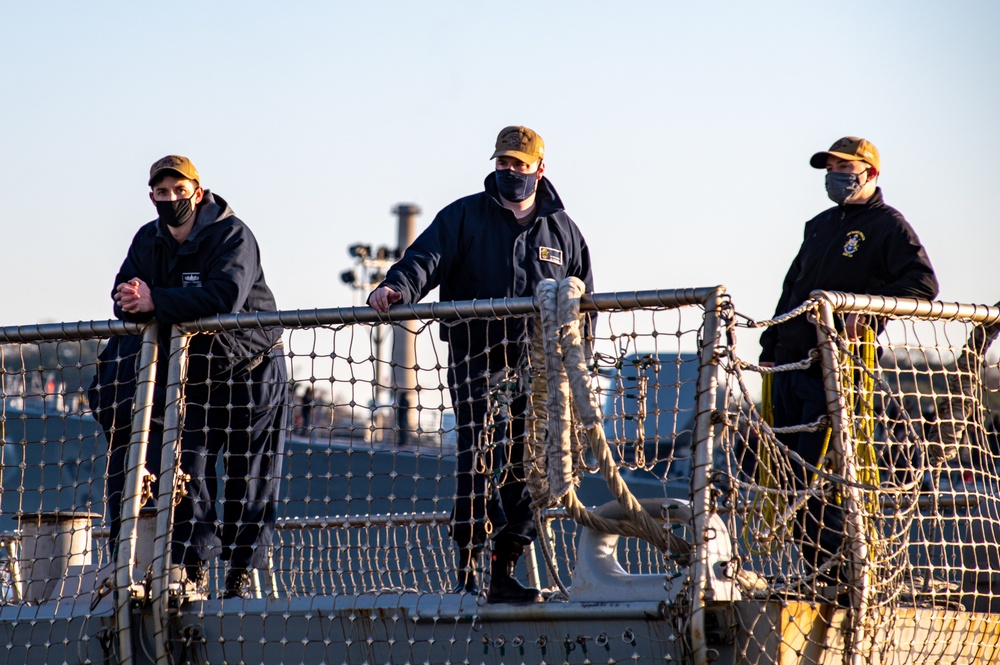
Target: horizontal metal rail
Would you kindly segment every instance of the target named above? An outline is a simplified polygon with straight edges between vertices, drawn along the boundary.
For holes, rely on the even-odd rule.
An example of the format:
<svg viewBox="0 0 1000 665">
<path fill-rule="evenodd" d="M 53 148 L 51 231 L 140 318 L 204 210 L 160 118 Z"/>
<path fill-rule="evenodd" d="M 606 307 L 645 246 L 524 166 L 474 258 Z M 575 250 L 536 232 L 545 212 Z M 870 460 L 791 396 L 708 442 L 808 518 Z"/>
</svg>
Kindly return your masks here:
<svg viewBox="0 0 1000 665">
<path fill-rule="evenodd" d="M 293 530 L 334 528 L 364 528 L 374 526 L 401 526 L 439 524 L 449 524 L 451 517 L 449 512 L 427 512 L 425 513 L 409 513 L 387 514 L 335 516 L 325 517 L 278 519 L 275 525 L 276 530 Z"/>
<path fill-rule="evenodd" d="M 383 323 L 427 319 L 431 320 L 514 316 L 538 312 L 538 306 L 534 297 L 440 302 L 393 306 L 385 315 L 367 307 L 361 307 L 265 312 L 219 315 L 205 318 L 178 326 L 187 333 L 245 328 L 274 327 L 303 327 L 338 324 L 361 323 Z M 583 296 L 580 308 L 584 311 L 608 311 L 647 307 L 662 307 L 671 308 L 702 304 L 718 287 L 591 294 Z"/>
<path fill-rule="evenodd" d="M 381 314 L 368 307 L 357 307 L 244 313 L 212 316 L 177 326 L 188 333 L 263 327 L 303 327 L 357 323 L 383 323 L 427 319 L 435 320 L 442 319 L 513 316 L 538 312 L 534 297 L 515 298 L 440 302 L 393 306 L 387 314 Z M 0 327 L 0 343 L 19 343 L 100 338 L 114 335 L 141 334 L 147 323 L 133 323 L 115 320 L 85 321 Z M 581 309 L 585 311 L 607 311 L 646 307 L 677 307 L 702 304 L 715 287 L 590 294 L 583 297 Z"/>
<path fill-rule="evenodd" d="M 264 327 L 303 327 L 357 323 L 384 323 L 425 319 L 442 319 L 515 316 L 537 312 L 535 298 L 513 298 L 425 303 L 393 306 L 387 314 L 381 314 L 368 307 L 357 307 L 246 313 L 211 316 L 179 326 L 185 333 Z M 934 320 L 955 320 L 986 324 L 1000 322 L 1000 308 L 984 305 L 955 303 L 817 290 L 810 297 L 827 299 L 836 311 L 845 313 L 864 312 L 893 316 L 918 316 Z M 0 343 L 23 343 L 101 338 L 114 335 L 141 334 L 146 324 L 111 320 L 84 321 L 0 327 Z M 583 297 L 581 307 L 582 311 L 609 311 L 643 307 L 677 307 L 702 304 L 716 287 L 590 294 Z"/>
<path fill-rule="evenodd" d="M 97 320 L 95 321 L 84 321 L 0 327 L 0 343 L 26 343 L 46 341 L 66 341 L 109 337 L 113 335 L 141 335 L 148 323 L 133 323 L 115 320 Z"/>
<path fill-rule="evenodd" d="M 434 512 L 358 515 L 343 515 L 324 517 L 278 519 L 275 525 L 276 530 L 295 530 L 337 528 L 364 528 L 374 526 L 398 526 L 448 524 L 451 520 L 450 512 L 439 511 Z M 983 498 L 976 494 L 953 493 L 921 493 L 917 499 L 918 510 L 968 508 L 978 506 Z M 880 507 L 885 510 L 911 507 L 913 501 L 906 497 L 898 501 L 891 497 L 880 497 Z M 746 515 L 753 507 L 752 502 L 740 502 L 735 506 L 720 506 L 717 511 L 721 514 L 736 513 Z M 564 507 L 543 509 L 542 517 L 547 520 L 570 519 L 569 513 Z M 106 527 L 92 527 L 91 534 L 94 539 L 107 539 L 110 535 L 110 529 Z M 0 546 L 9 541 L 20 539 L 20 533 L 13 531 L 0 533 Z"/>
<path fill-rule="evenodd" d="M 845 313 L 871 313 L 897 317 L 912 316 L 934 320 L 949 320 L 964 321 L 987 325 L 1000 321 L 1000 308 L 991 306 L 933 301 L 910 298 L 898 298 L 892 297 L 818 290 L 811 292 L 810 297 L 824 299 L 830 302 L 835 311 Z"/>
</svg>

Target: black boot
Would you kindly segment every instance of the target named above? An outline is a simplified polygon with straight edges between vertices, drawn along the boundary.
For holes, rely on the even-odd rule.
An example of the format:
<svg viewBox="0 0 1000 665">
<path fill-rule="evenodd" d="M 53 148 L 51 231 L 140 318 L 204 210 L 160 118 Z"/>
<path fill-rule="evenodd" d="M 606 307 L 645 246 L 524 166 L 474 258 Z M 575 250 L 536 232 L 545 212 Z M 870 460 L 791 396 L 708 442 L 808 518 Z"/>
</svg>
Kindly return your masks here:
<svg viewBox="0 0 1000 665">
<path fill-rule="evenodd" d="M 187 580 L 190 583 L 199 591 L 204 590 L 207 586 L 207 573 L 204 562 L 199 561 L 195 563 L 190 563 L 185 565 L 185 572 Z"/>
<path fill-rule="evenodd" d="M 482 549 L 463 547 L 458 549 L 457 554 L 457 583 L 453 590 L 453 593 L 462 593 L 479 594 L 477 574 L 476 568 L 477 568 Z"/>
<path fill-rule="evenodd" d="M 495 548 L 492 555 L 490 585 L 487 597 L 487 603 L 531 603 L 540 600 L 540 590 L 523 586 L 514 576 L 517 562 L 523 552 L 523 546 L 495 543 Z"/>
<path fill-rule="evenodd" d="M 184 566 L 185 574 L 185 578 L 180 587 L 183 594 L 189 599 L 193 599 L 207 596 L 208 576 L 205 566 L 205 562 L 199 561 L 194 563 L 189 563 Z"/>
<path fill-rule="evenodd" d="M 228 571 L 225 582 L 225 589 L 222 597 L 227 599 L 232 598 L 239 598 L 248 599 L 252 597 L 250 586 L 251 580 L 249 571 L 245 568 L 237 568 L 233 567 Z"/>
</svg>

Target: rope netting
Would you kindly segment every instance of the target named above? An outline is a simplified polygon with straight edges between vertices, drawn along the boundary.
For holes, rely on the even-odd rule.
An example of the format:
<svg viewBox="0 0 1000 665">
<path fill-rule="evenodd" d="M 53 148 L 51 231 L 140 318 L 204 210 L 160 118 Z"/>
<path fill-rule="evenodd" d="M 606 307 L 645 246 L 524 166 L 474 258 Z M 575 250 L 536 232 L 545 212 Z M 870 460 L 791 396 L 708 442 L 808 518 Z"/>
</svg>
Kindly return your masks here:
<svg viewBox="0 0 1000 665">
<path fill-rule="evenodd" d="M 838 638 L 816 630 L 816 619 L 806 611 L 795 630 L 799 651 L 819 653 L 834 663 L 861 657 L 864 662 L 922 662 L 925 657 L 982 660 L 973 655 L 987 637 L 972 629 L 966 650 L 948 651 L 949 629 L 926 618 L 944 611 L 997 611 L 993 582 L 999 579 L 996 444 L 995 396 L 987 387 L 997 374 L 985 356 L 996 333 L 987 313 L 972 321 L 966 312 L 931 312 L 932 317 L 913 315 L 912 303 L 903 303 L 898 314 L 881 302 L 834 315 L 832 326 L 822 322 L 819 299 L 782 318 L 810 317 L 821 341 L 829 338 L 833 354 L 823 363 L 819 352 L 786 365 L 763 368 L 741 359 L 737 345 L 731 344 L 725 366 L 732 398 L 741 404 L 724 445 L 731 459 L 719 479 L 722 509 L 733 532 L 742 534 L 739 564 L 757 575 L 750 596 L 839 608 L 839 618 L 826 617 L 820 624 L 842 628 Z M 772 396 L 778 375 L 815 373 L 821 364 L 837 366 L 834 387 L 826 383 L 827 412 L 814 419 L 776 427 Z M 818 458 L 802 458 L 800 436 L 821 437 L 822 451 Z M 761 376 L 762 400 L 757 405 L 747 387 L 749 376 Z M 763 630 L 748 645 L 749 650 L 773 647 Z M 734 318 L 730 327 L 756 328 L 779 324 L 779 320 L 738 324 Z M 855 338 L 847 339 L 856 317 L 869 321 Z M 855 531 L 844 515 L 847 500 L 854 500 Z M 922 625 L 913 618 L 915 609 L 927 610 Z"/>
<path fill-rule="evenodd" d="M 365 309 L 284 312 L 252 320 L 205 322 L 175 334 L 175 346 L 151 353 L 165 336 L 104 322 L 5 330 L 0 349 L 3 448 L 0 457 L 0 627 L 7 631 L 6 662 L 528 662 L 777 661 L 791 653 L 820 662 L 960 662 L 987 642 L 993 614 L 1000 615 L 1000 428 L 995 351 L 1000 312 L 989 308 L 917 308 L 906 302 L 816 299 L 771 322 L 744 321 L 726 300 L 718 311 L 705 308 L 708 290 L 583 296 L 581 284 L 544 284 L 535 300 L 417 306 L 388 321 Z M 154 385 L 170 372 L 206 365 L 182 340 L 228 326 L 283 326 L 286 380 L 261 379 L 263 394 L 233 376 Z M 538 535 L 516 566 L 516 577 L 543 591 L 537 609 L 488 603 L 490 558 L 499 534 Z M 814 354 L 773 368 L 751 363 L 757 330 L 803 317 L 820 341 Z M 805 376 L 820 386 L 824 407 L 812 418 L 777 422 L 772 385 Z M 132 375 L 96 385 L 111 411 L 94 412 L 88 391 L 95 376 L 120 376 L 98 355 L 113 334 L 137 340 L 122 364 Z M 457 592 L 462 532 L 485 551 L 472 560 L 476 589 Z M 254 507 L 268 481 L 276 487 L 272 535 L 260 541 Z M 210 547 L 201 579 L 171 553 L 202 547 L 195 535 L 206 523 Z M 225 598 L 239 547 L 254 561 L 240 597 Z M 274 435 L 262 458 L 235 443 L 256 430 Z M 213 513 L 183 512 L 201 491 L 212 492 Z M 123 456 L 117 481 L 112 456 L 137 451 L 141 441 L 149 471 Z M 581 543 L 595 543 L 614 564 L 603 573 Z M 113 511 L 121 513 L 122 547 L 113 547 Z M 722 339 L 705 338 L 709 317 L 718 317 Z M 573 599 L 586 586 L 608 606 Z M 817 454 L 805 453 L 802 440 L 820 441 Z M 213 444 L 192 451 L 194 432 Z M 253 409 L 276 416 L 261 426 Z M 580 572 L 607 575 L 597 585 Z M 859 317 L 869 322 L 848 339 Z M 526 520 L 513 506 L 531 506 Z"/>
<path fill-rule="evenodd" d="M 488 478 L 475 492 L 487 509 L 464 518 L 491 536 L 505 527 L 490 498 L 526 475 L 526 461 L 507 452 L 521 438 L 517 420 L 538 424 L 517 405 L 545 375 L 533 369 L 523 331 L 534 305 L 529 301 L 518 310 L 500 301 L 486 311 L 391 322 L 358 319 L 354 311 L 321 312 L 317 322 L 315 312 L 276 313 L 285 329 L 283 357 L 289 371 L 287 384 L 258 387 L 284 399 L 257 404 L 239 399 L 240 379 L 205 382 L 190 374 L 181 384 L 137 390 L 156 375 L 156 358 L 139 360 L 140 329 L 117 330 L 119 354 L 99 362 L 97 353 L 109 346 L 107 332 L 80 340 L 78 324 L 53 324 L 42 341 L 22 341 L 14 334 L 2 345 L 3 449 L 0 625 L 27 630 L 51 610 L 71 618 L 76 635 L 8 643 L 7 662 L 151 661 L 178 662 L 223 649 L 227 662 L 251 661 L 264 652 L 266 662 L 315 662 L 301 655 L 314 649 L 327 662 L 359 662 L 382 648 L 356 639 L 371 620 L 360 609 L 395 597 L 394 606 L 433 619 L 438 627 L 415 643 L 404 638 L 382 662 L 464 662 L 483 645 L 479 618 L 470 626 L 464 617 L 486 614 L 491 537 L 475 567 L 481 581 L 478 594 L 454 594 L 457 563 L 453 533 L 462 520 L 455 511 L 460 446 L 471 440 L 476 470 Z M 590 396 L 590 432 L 567 420 L 581 440 L 603 441 L 604 468 L 641 474 L 637 497 L 666 500 L 668 479 L 675 479 L 690 452 L 674 450 L 673 437 L 692 433 L 691 407 L 678 398 L 681 387 L 651 381 L 646 393 L 663 403 L 635 417 L 635 396 L 622 393 L 632 358 L 648 353 L 679 357 L 697 345 L 700 313 L 681 313 L 673 293 L 646 292 L 650 304 L 636 304 L 636 294 L 607 294 L 596 328 L 576 333 L 575 345 L 596 351 L 576 369 Z M 211 537 L 223 542 L 228 522 L 242 530 L 250 508 L 227 512 L 225 498 L 249 507 L 246 485 L 261 480 L 238 469 L 256 469 L 252 451 L 236 449 L 236 433 L 253 430 L 245 414 L 259 407 L 275 412 L 284 439 L 268 464 L 278 485 L 274 534 L 243 590 L 252 602 L 282 602 L 286 612 L 247 611 L 226 597 L 234 552 L 212 550 L 200 577 L 194 578 L 191 566 L 170 561 L 172 549 L 160 521 L 165 505 L 175 528 L 196 532 L 201 519 L 181 509 L 206 486 L 216 493 Z M 644 529 L 587 510 L 616 500 L 593 460 L 580 447 L 573 453 L 578 471 L 572 511 L 587 524 L 610 523 L 623 536 L 613 556 L 628 573 L 656 576 L 658 589 L 674 586 L 683 569 L 663 544 L 687 547 L 633 496 L 631 505 L 652 524 Z M 567 603 L 565 587 L 577 562 L 576 545 L 584 528 L 565 507 L 537 505 L 538 546 L 519 561 L 517 576 L 542 590 L 549 604 Z M 601 626 L 601 650 L 628 661 L 676 651 L 684 640 L 660 645 L 663 629 L 626 617 Z M 316 616 L 342 612 L 346 636 L 300 640 L 294 648 L 256 635 L 252 645 L 228 652 L 237 637 L 251 631 L 253 613 L 273 631 L 294 633 Z M 140 471 L 130 458 L 113 474 L 113 450 L 133 454 L 141 438 L 148 469 L 120 485 L 121 534 L 135 534 L 124 584 L 114 565 L 124 549 L 109 542 L 113 510 L 106 501 L 113 478 Z M 210 360 L 176 343 L 159 351 L 159 362 L 174 372 L 178 361 L 195 368 Z M 650 431 L 637 451 L 633 438 L 613 435 L 624 423 Z M 197 434 L 213 443 L 185 463 L 186 440 Z M 112 402 L 97 413 L 86 394 L 96 375 L 99 400 Z M 546 653 L 549 631 L 531 637 L 531 653 Z M 593 406 L 607 400 L 609 442 Z M 473 418 L 456 419 L 456 399 L 473 404 Z M 215 415 L 200 415 L 218 403 L 219 390 L 229 396 Z M 36 548 L 46 538 L 64 549 L 47 553 Z M 152 613 L 131 615 L 129 597 Z M 655 420 L 676 419 L 670 432 Z M 157 514 L 157 495 L 170 499 Z M 189 534 L 182 548 L 200 547 Z"/>
</svg>

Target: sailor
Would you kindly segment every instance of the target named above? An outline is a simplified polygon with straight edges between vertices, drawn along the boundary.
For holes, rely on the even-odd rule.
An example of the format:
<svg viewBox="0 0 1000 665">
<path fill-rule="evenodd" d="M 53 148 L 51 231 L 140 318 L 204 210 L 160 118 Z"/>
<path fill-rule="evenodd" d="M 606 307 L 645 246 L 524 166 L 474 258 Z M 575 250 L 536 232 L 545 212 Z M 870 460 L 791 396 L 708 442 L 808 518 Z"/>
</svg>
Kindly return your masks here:
<svg viewBox="0 0 1000 665">
<path fill-rule="evenodd" d="M 242 328 L 237 330 L 196 335 L 190 340 L 179 470 L 190 477 L 175 508 L 172 544 L 172 562 L 184 565 L 188 580 L 201 589 L 206 583 L 205 563 L 218 555 L 229 562 L 224 597 L 246 597 L 249 592 L 249 570 L 267 565 L 275 521 L 284 438 L 287 380 L 280 328 Z M 213 315 L 276 310 L 275 300 L 264 278 L 259 248 L 253 233 L 220 196 L 201 187 L 199 173 L 187 157 L 171 155 L 155 161 L 149 172 L 150 197 L 159 217 L 138 229 L 116 278 L 113 293 L 115 316 L 128 321 L 144 322 L 155 318 L 160 325 L 161 345 L 156 381 L 158 388 L 165 386 L 171 325 Z M 115 536 L 119 528 L 128 431 L 112 434 L 107 497 Z M 224 470 L 222 524 L 217 530 L 216 464 L 221 455 Z M 146 468 L 158 476 L 160 451 L 150 448 Z"/>
<path fill-rule="evenodd" d="M 818 152 L 809 159 L 812 167 L 826 170 L 826 192 L 835 205 L 805 224 L 804 240 L 785 277 L 774 315 L 784 314 L 806 301 L 813 290 L 828 290 L 888 296 L 932 299 L 938 294 L 938 283 L 927 255 L 916 233 L 897 210 L 887 205 L 877 184 L 881 169 L 879 151 L 866 139 L 850 136 L 839 139 L 826 151 Z M 844 518 L 839 505 L 811 495 L 801 522 L 795 524 L 807 570 L 822 571 L 819 581 L 830 583 L 845 581 L 846 571 L 835 565 L 843 542 Z M 778 428 L 815 422 L 828 413 L 820 366 L 818 361 L 806 370 L 775 373 L 772 388 L 774 424 Z M 765 367 L 803 361 L 818 344 L 815 326 L 802 315 L 767 329 L 761 338 L 760 366 Z M 780 440 L 810 465 L 819 464 L 827 434 L 822 431 L 781 434 Z M 792 458 L 797 490 L 805 490 L 812 474 Z M 847 335 L 857 340 L 864 318 L 850 314 L 845 323 Z"/>
<path fill-rule="evenodd" d="M 566 212 L 561 199 L 545 175 L 544 142 L 536 132 L 524 126 L 508 126 L 499 132 L 492 155 L 496 167 L 485 179 L 483 191 L 457 200 L 443 209 L 388 272 L 384 281 L 369 295 L 368 304 L 384 314 L 392 304 L 417 302 L 439 285 L 441 301 L 533 296 L 537 283 L 546 278 L 560 280 L 573 275 L 585 281 L 588 292 L 593 292 L 590 255 L 583 234 Z M 487 598 L 491 602 L 531 602 L 540 599 L 540 591 L 523 585 L 513 576 L 518 559 L 537 535 L 524 475 L 524 416 L 527 400 L 523 393 L 516 395 L 509 406 L 510 417 L 501 431 L 492 431 L 493 441 L 507 441 L 496 454 L 481 443 L 490 390 L 523 365 L 526 355 L 524 321 L 519 318 L 499 318 L 491 320 L 458 320 L 441 324 L 440 335 L 449 344 L 449 386 L 457 424 L 457 487 L 451 529 L 458 556 L 458 591 L 479 592 L 475 566 L 492 531 L 491 575 Z"/>
</svg>

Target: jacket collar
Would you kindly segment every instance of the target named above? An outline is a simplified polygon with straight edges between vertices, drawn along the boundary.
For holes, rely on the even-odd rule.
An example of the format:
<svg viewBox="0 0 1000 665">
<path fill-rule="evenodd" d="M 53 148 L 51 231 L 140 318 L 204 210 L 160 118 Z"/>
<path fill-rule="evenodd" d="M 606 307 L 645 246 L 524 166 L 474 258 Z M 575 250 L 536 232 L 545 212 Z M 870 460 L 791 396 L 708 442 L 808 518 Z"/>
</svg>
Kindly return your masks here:
<svg viewBox="0 0 1000 665">
<path fill-rule="evenodd" d="M 877 186 L 874 193 L 864 204 L 849 204 L 837 206 L 848 212 L 853 213 L 861 212 L 873 208 L 883 206 L 884 202 L 881 189 Z"/>
</svg>

